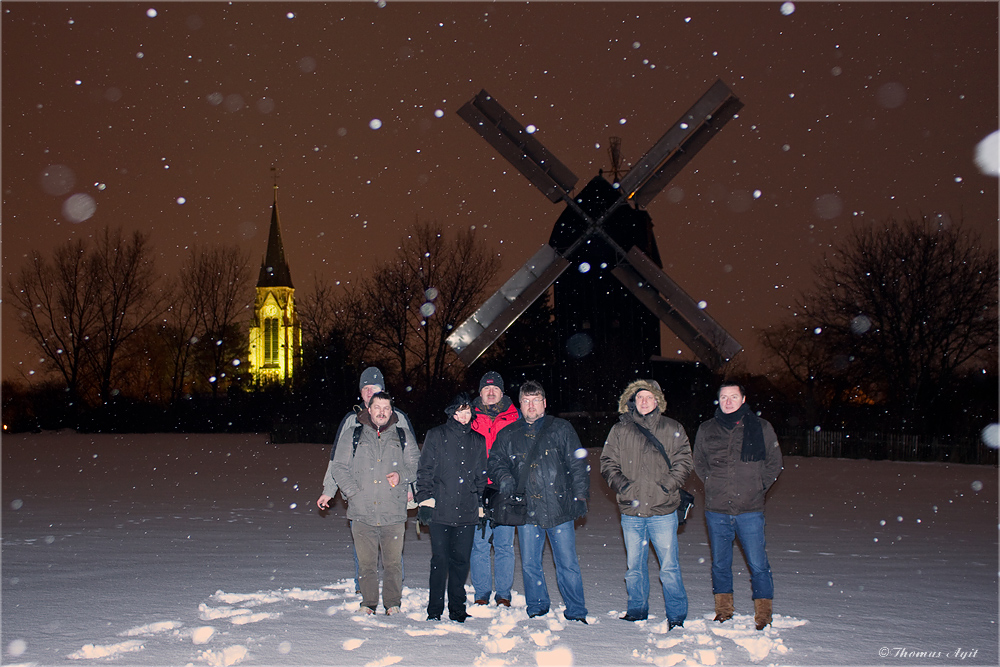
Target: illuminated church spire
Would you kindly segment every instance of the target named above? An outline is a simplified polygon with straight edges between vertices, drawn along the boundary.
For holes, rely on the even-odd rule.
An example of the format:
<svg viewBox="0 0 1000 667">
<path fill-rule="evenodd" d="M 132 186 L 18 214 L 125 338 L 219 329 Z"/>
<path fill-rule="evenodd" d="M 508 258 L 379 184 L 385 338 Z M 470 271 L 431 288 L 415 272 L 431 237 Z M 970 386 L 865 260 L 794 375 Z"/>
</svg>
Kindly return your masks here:
<svg viewBox="0 0 1000 667">
<path fill-rule="evenodd" d="M 295 306 L 291 272 L 285 257 L 280 228 L 277 201 L 277 185 L 275 182 L 267 248 L 262 263 L 257 284 L 253 318 L 249 333 L 250 370 L 256 385 L 275 383 L 290 385 L 294 372 L 300 367 L 301 353 L 301 332 Z"/>
<path fill-rule="evenodd" d="M 285 258 L 283 245 L 281 237 L 277 201 L 277 185 L 275 184 L 267 248 L 265 257 L 261 267 L 257 287 L 284 287 L 293 288 L 289 267 Z"/>
</svg>

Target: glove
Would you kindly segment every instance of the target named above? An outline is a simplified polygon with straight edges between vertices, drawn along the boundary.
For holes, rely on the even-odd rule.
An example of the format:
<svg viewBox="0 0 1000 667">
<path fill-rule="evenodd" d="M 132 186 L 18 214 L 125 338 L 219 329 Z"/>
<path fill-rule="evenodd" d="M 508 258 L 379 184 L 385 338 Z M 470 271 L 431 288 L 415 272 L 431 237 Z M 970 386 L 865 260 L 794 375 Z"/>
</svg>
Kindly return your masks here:
<svg viewBox="0 0 1000 667">
<path fill-rule="evenodd" d="M 483 507 L 479 507 L 478 510 L 479 515 L 478 524 L 478 528 L 480 529 L 482 538 L 485 538 L 486 528 L 489 522 L 489 518 L 486 513 Z"/>
<path fill-rule="evenodd" d="M 424 525 L 429 525 L 433 517 L 434 508 L 424 505 L 418 507 L 417 516 L 418 522 Z"/>
<path fill-rule="evenodd" d="M 425 525 L 429 525 L 433 517 L 435 502 L 433 498 L 421 502 L 417 511 L 417 517 L 418 523 Z"/>
</svg>

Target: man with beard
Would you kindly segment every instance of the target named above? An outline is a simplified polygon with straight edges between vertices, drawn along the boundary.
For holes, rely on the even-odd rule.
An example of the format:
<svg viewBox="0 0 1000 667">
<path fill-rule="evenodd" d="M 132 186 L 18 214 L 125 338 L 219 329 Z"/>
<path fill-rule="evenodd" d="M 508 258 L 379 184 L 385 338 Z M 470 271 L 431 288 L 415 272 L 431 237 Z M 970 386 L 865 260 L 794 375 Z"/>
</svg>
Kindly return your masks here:
<svg viewBox="0 0 1000 667">
<path fill-rule="evenodd" d="M 382 599 L 386 614 L 399 614 L 402 594 L 402 554 L 407 512 L 407 492 L 410 482 L 415 481 L 419 458 L 419 450 L 416 442 L 407 442 L 408 434 L 401 428 L 397 428 L 398 418 L 393 409 L 391 397 L 383 391 L 371 397 L 367 410 L 357 415 L 361 430 L 355 444 L 353 431 L 344 430 L 338 442 L 333 465 L 333 476 L 348 504 L 348 514 L 360 568 L 361 610 L 367 614 L 374 614 L 378 604 L 379 586 L 377 569 L 379 552 L 382 556 L 384 577 Z"/>
</svg>

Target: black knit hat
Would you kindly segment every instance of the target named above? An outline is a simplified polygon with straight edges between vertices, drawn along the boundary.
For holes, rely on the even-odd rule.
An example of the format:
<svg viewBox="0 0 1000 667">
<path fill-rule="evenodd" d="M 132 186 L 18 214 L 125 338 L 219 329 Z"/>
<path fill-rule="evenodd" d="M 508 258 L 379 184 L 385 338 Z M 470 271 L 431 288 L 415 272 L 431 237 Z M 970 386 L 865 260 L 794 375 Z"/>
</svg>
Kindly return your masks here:
<svg viewBox="0 0 1000 667">
<path fill-rule="evenodd" d="M 493 385 L 500 389 L 503 394 L 504 390 L 504 383 L 500 374 L 494 371 L 489 371 L 482 376 L 479 387 L 479 391 L 481 392 L 483 388 L 489 385 Z"/>
</svg>

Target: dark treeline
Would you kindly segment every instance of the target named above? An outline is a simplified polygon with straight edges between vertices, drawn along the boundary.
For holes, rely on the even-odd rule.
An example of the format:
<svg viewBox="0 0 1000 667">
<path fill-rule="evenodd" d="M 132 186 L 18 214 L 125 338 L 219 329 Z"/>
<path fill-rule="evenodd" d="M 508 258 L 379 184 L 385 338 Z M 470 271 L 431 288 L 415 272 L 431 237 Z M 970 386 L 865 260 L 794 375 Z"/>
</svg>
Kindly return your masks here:
<svg viewBox="0 0 1000 667">
<path fill-rule="evenodd" d="M 536 302 L 472 368 L 465 368 L 448 349 L 446 336 L 484 301 L 498 280 L 499 262 L 469 230 L 449 237 L 440 225 L 417 221 L 394 253 L 349 288 L 316 280 L 310 292 L 296 296 L 303 335 L 303 357 L 292 386 L 256 386 L 246 372 L 248 322 L 253 291 L 250 258 L 233 245 L 192 249 L 180 276 L 172 280 L 156 274 L 150 238 L 107 229 L 92 242 L 73 241 L 46 258 L 36 253 L 6 284 L 24 332 L 45 361 L 30 379 L 3 382 L 3 423 L 7 431 L 71 428 L 87 431 L 271 432 L 276 440 L 328 442 L 341 417 L 358 401 L 358 379 L 364 367 L 377 364 L 385 373 L 391 394 L 412 419 L 419 435 L 443 419 L 442 408 L 457 390 L 476 390 L 482 372 L 497 369 L 505 378 L 509 396 L 529 377 L 542 381 L 555 399 L 572 389 L 575 404 L 588 406 L 571 414 L 586 445 L 599 446 L 616 417 L 615 406 L 587 400 L 588 388 L 561 388 L 564 342 L 556 339 L 551 300 Z M 762 374 L 747 374 L 737 358 L 722 375 L 691 362 L 655 363 L 634 371 L 659 380 L 667 395 L 670 414 L 691 430 L 714 413 L 714 391 L 723 378 L 745 384 L 752 404 L 782 431 L 807 430 L 885 432 L 976 440 L 984 426 L 997 422 L 997 255 L 961 224 L 922 218 L 859 224 L 816 268 L 816 282 L 801 294 L 793 314 L 760 333 L 770 366 Z M 552 399 L 549 410 L 566 410 Z"/>
</svg>

